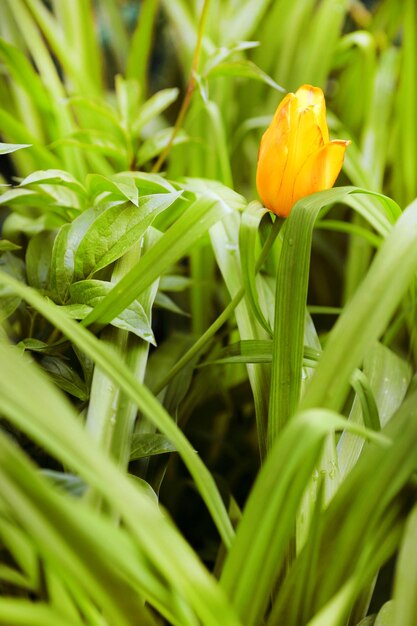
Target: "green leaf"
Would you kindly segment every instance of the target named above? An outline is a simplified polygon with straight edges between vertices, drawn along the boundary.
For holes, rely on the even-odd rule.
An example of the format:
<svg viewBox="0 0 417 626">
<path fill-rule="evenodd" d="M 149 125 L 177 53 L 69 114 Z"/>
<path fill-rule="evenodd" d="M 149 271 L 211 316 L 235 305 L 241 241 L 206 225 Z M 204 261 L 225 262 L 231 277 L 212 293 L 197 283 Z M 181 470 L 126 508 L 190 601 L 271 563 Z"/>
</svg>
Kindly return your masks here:
<svg viewBox="0 0 417 626">
<path fill-rule="evenodd" d="M 31 147 L 31 144 L 18 144 L 0 143 L 0 155 L 5 154 L 11 153 L 24 148 Z"/>
<path fill-rule="evenodd" d="M 72 224 L 66 224 L 60 228 L 53 245 L 50 272 L 50 290 L 57 301 L 64 302 L 67 298 L 70 284 L 72 283 L 74 259 L 74 248 L 76 244 L 71 245 L 70 233 L 71 235 Z M 92 221 L 91 213 L 87 211 L 78 218 L 78 227 L 82 233 Z M 81 220 L 83 222 L 87 219 L 87 224 L 80 224 Z"/>
<path fill-rule="evenodd" d="M 256 246 L 260 221 L 267 211 L 259 202 L 254 202 L 249 204 L 243 213 L 239 233 L 240 260 L 241 258 L 243 285 L 245 289 L 245 294 L 249 307 L 261 326 L 265 329 L 268 334 L 272 337 L 272 331 L 270 325 L 266 319 L 260 305 L 258 295 L 256 284 Z"/>
<path fill-rule="evenodd" d="M 211 359 L 203 363 L 202 365 L 241 363 L 272 363 L 273 345 L 272 340 L 242 340 L 242 341 L 229 345 L 217 354 L 215 359 Z M 319 360 L 321 353 L 308 346 L 304 346 L 304 366 L 310 367 Z"/>
<path fill-rule="evenodd" d="M 47 469 L 42 469 L 41 473 L 50 480 L 55 485 L 63 489 L 67 493 L 73 496 L 78 497 L 82 496 L 85 492 L 86 488 L 85 482 L 79 477 L 73 474 Z"/>
<path fill-rule="evenodd" d="M 138 189 L 133 178 L 127 174 L 117 174 L 111 177 L 107 177 L 97 174 L 91 174 L 87 176 L 86 184 L 90 195 L 94 197 L 99 195 L 104 192 L 110 192 L 118 198 L 131 201 L 136 206 L 138 206 Z"/>
<path fill-rule="evenodd" d="M 16 598 L 10 598 L 2 597 L 0 600 L 0 626 L 7 626 L 40 626 L 73 626 L 63 615 L 61 611 L 52 607 L 49 603 L 43 602 L 39 602 L 35 603 Z"/>
<path fill-rule="evenodd" d="M 228 207 L 235 211 L 243 211 L 247 205 L 247 201 L 243 196 L 224 184 L 216 180 L 201 178 L 190 178 L 186 177 L 184 180 L 184 185 L 186 189 L 191 191 L 214 199 L 221 203 L 226 208 Z"/>
<path fill-rule="evenodd" d="M 146 125 L 165 110 L 177 99 L 179 92 L 179 88 L 170 88 L 161 90 L 152 95 L 141 107 L 136 117 L 133 122 L 132 131 L 135 136 L 139 134 L 142 129 Z"/>
<path fill-rule="evenodd" d="M 136 112 L 139 106 L 141 91 L 141 84 L 135 79 L 125 79 L 120 75 L 116 75 L 115 82 L 115 89 L 117 101 L 117 106 L 122 126 L 126 131 L 130 130 Z"/>
<path fill-rule="evenodd" d="M 154 303 L 157 308 L 161 308 L 174 313 L 185 316 L 189 317 L 191 315 L 185 311 L 176 304 L 174 300 L 162 292 L 158 292 L 155 297 Z"/>
<path fill-rule="evenodd" d="M 390 600 L 383 605 L 379 611 L 374 622 L 374 626 L 396 626 L 395 619 L 396 614 L 395 610 L 396 608 L 394 601 Z M 397 624 L 403 626 L 410 625 L 414 622 L 406 621 L 398 621 Z M 409 601 L 407 596 L 406 605 L 409 605 Z M 415 619 L 415 613 L 412 618 Z"/>
<path fill-rule="evenodd" d="M 97 306 L 89 317 L 83 321 L 86 326 L 94 321 L 109 322 L 123 310 L 144 290 L 170 266 L 180 259 L 199 238 L 214 224 L 232 210 L 224 202 L 220 203 L 210 197 L 201 197 L 195 201 L 163 235 L 159 240 L 119 282 L 102 302 Z"/>
<path fill-rule="evenodd" d="M 130 461 L 152 456 L 176 451 L 176 447 L 172 443 L 166 436 L 158 433 L 135 433 L 132 438 L 130 456 Z"/>
<path fill-rule="evenodd" d="M 22 282 L 24 282 L 25 267 L 23 261 L 15 256 L 10 252 L 6 252 L 0 256 L 0 269 L 10 275 Z M 0 286 L 0 321 L 6 319 L 12 315 L 20 305 L 21 298 L 13 293 L 6 286 Z"/>
<path fill-rule="evenodd" d="M 55 169 L 51 169 L 47 170 L 40 170 L 32 173 L 21 181 L 19 187 L 23 187 L 31 185 L 47 184 L 58 184 L 73 190 L 78 193 L 85 194 L 85 190 L 78 180 L 67 171 Z"/>
<path fill-rule="evenodd" d="M 381 622 L 381 626 L 385 625 L 390 626 L 413 626 L 417 612 L 417 601 L 415 593 L 417 581 L 417 556 L 416 552 L 417 540 L 417 507 L 415 506 L 409 517 L 406 524 L 405 530 L 396 564 L 396 568 L 394 582 L 393 602 L 389 613 L 390 619 Z M 376 624 L 380 618 L 379 613 Z"/>
<path fill-rule="evenodd" d="M 24 206 L 28 205 L 32 207 L 37 207 L 45 209 L 51 201 L 51 197 L 42 190 L 38 191 L 21 188 L 13 188 L 15 189 L 10 189 L 0 195 L 0 205 L 18 206 L 22 205 Z"/>
<path fill-rule="evenodd" d="M 126 147 L 121 141 L 117 141 L 115 137 L 111 137 L 108 132 L 101 131 L 93 129 L 77 131 L 66 137 L 55 141 L 50 147 L 73 146 L 85 150 L 90 150 L 102 154 L 115 160 L 118 165 L 123 169 L 127 169 L 129 165 L 129 161 Z"/>
<path fill-rule="evenodd" d="M 208 59 L 204 69 L 204 74 L 207 74 L 212 68 L 221 63 L 234 54 L 242 51 L 251 49 L 255 48 L 259 46 L 259 42 L 255 41 L 239 41 L 238 43 L 230 46 L 223 46 L 216 52 L 212 55 Z"/>
<path fill-rule="evenodd" d="M 89 391 L 85 382 L 81 379 L 79 375 L 71 366 L 64 362 L 61 358 L 53 356 L 45 356 L 41 361 L 41 365 L 48 373 L 50 377 L 58 387 L 75 397 L 83 401 L 87 400 L 89 396 Z"/>
<path fill-rule="evenodd" d="M 71 304 L 64 309 L 70 312 L 71 316 L 79 319 L 83 319 L 91 312 L 94 307 L 104 299 L 112 289 L 114 285 L 108 282 L 96 280 L 84 280 L 71 285 L 70 290 Z M 148 342 L 156 346 L 155 340 L 149 320 L 141 304 L 135 299 L 128 307 L 112 320 L 112 325 L 131 332 Z"/>
<path fill-rule="evenodd" d="M 37 339 L 33 338 L 27 338 L 17 343 L 18 347 L 20 347 L 24 350 L 28 350 L 36 352 L 44 353 L 50 349 L 49 344 Z"/>
<path fill-rule="evenodd" d="M 14 391 L 27 384 L 28 366 L 12 349 L 0 343 L 0 361 L 7 364 L 9 375 L 8 380 L 0 378 L 0 408 L 7 403 L 9 415 L 36 438 L 40 439 L 45 446 L 83 476 L 106 497 L 110 497 L 109 484 L 114 485 L 111 491 L 114 507 L 119 508 L 130 522 L 133 532 L 137 529 L 137 519 L 142 519 L 142 514 L 134 505 L 139 500 L 124 481 L 124 476 L 116 472 L 114 466 L 99 448 L 94 447 L 94 458 L 85 430 L 81 428 L 70 409 L 37 372 L 35 368 L 31 368 L 31 394 L 19 394 Z M 137 380 L 118 354 L 96 338 L 87 330 L 69 319 L 57 306 L 43 298 L 33 289 L 1 272 L 0 283 L 12 289 L 20 296 L 24 295 L 25 299 L 56 326 L 87 355 L 94 359 L 97 364 L 126 394 L 155 426 L 173 442 L 193 477 L 225 544 L 229 546 L 233 536 L 233 530 L 222 500 L 213 479 L 201 459 L 196 455 L 183 433 L 149 390 Z M 147 549 L 153 549 L 157 540 L 160 565 L 161 535 L 152 528 L 152 532 L 146 538 Z M 162 554 L 167 556 L 171 551 L 172 543 L 168 542 Z M 63 417 L 56 423 L 48 418 L 52 413 Z M 14 401 L 6 401 L 5 389 Z M 142 527 L 137 537 L 141 540 L 144 536 Z M 49 410 L 45 411 L 45 401 L 49 403 Z M 237 626 L 236 621 L 229 621 L 232 626 Z M 217 601 L 212 604 L 214 612 Z M 206 622 L 214 625 L 216 621 Z"/>
<path fill-rule="evenodd" d="M 50 270 L 53 246 L 56 234 L 52 231 L 44 231 L 31 238 L 28 245 L 26 253 L 26 272 L 29 285 L 41 289 L 47 289 L 50 278 Z"/>
<path fill-rule="evenodd" d="M 12 242 L 5 239 L 1 239 L 0 242 L 0 253 L 10 251 L 21 249 L 21 246 L 18 245 Z"/>
<path fill-rule="evenodd" d="M 149 195 L 154 193 L 173 192 L 178 191 L 178 186 L 174 186 L 173 184 L 161 176 L 157 174 L 135 171 L 128 174 L 135 180 L 141 195 Z"/>
<path fill-rule="evenodd" d="M 350 428 L 360 436 L 370 437 L 385 446 L 382 452 L 386 452 L 387 439 L 367 431 L 362 427 L 348 423 L 345 419 L 333 412 L 315 409 L 295 417 L 276 438 L 258 476 L 245 507 L 235 540 L 227 556 L 221 578 L 221 584 L 247 626 L 256 626 L 260 623 L 286 556 L 289 543 L 293 536 L 295 521 L 300 503 L 315 466 L 319 459 L 326 437 L 336 430 Z"/>
<path fill-rule="evenodd" d="M 273 346 L 273 355 L 271 375 L 271 387 L 268 418 L 268 438 L 269 446 L 292 415 L 298 402 L 301 388 L 305 321 L 311 247 L 314 224 L 323 205 L 332 200 L 342 198 L 345 193 L 338 190 L 330 190 L 330 195 L 326 196 L 326 192 L 302 199 L 294 206 L 284 226 L 282 247 L 276 280 L 275 299 L 275 312 Z"/>
<path fill-rule="evenodd" d="M 247 60 L 243 60 L 239 61 L 230 61 L 217 64 L 208 71 L 207 76 L 208 78 L 229 76 L 256 80 L 264 83 L 276 90 L 285 93 L 285 90 L 279 85 L 267 74 L 251 61 Z"/>
<path fill-rule="evenodd" d="M 359 364 L 366 353 L 383 332 L 390 319 L 413 279 L 417 266 L 417 249 L 415 243 L 417 227 L 417 203 L 413 202 L 403 213 L 375 256 L 370 269 L 336 323 L 329 336 L 321 360 L 307 388 L 301 403 L 303 407 L 322 406 L 336 408 L 343 404 L 348 388 L 349 380 L 353 371 Z"/>
<path fill-rule="evenodd" d="M 51 272 L 51 283 L 64 303 L 67 296 L 70 284 L 89 276 L 123 256 L 132 245 L 139 240 L 158 214 L 165 210 L 178 199 L 180 192 L 168 194 L 156 194 L 140 198 L 138 207 L 131 203 L 115 202 L 89 209 L 82 214 L 69 225 L 63 227 L 58 234 L 54 245 Z"/>
<path fill-rule="evenodd" d="M 191 279 L 186 276 L 176 275 L 165 275 L 161 277 L 159 284 L 159 291 L 180 292 L 190 287 Z"/>
<path fill-rule="evenodd" d="M 135 243 L 139 240 L 157 216 L 171 206 L 180 196 L 181 192 L 167 194 L 156 194 L 149 196 L 142 196 L 137 207 L 131 204 L 111 205 L 103 210 L 90 209 L 96 212 L 96 217 L 89 226 L 78 245 L 74 257 L 74 276 L 75 280 L 88 276 L 105 267 L 119 258 Z M 73 227 L 77 228 L 74 220 Z M 77 237 L 75 230 L 73 235 Z"/>
</svg>

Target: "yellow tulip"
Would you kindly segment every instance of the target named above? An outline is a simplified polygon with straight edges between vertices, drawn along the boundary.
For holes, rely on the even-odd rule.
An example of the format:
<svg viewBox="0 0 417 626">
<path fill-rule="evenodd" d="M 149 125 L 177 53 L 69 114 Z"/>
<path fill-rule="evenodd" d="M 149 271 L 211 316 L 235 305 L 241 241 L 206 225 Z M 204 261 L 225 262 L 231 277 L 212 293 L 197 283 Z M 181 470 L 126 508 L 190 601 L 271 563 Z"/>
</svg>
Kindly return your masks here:
<svg viewBox="0 0 417 626">
<path fill-rule="evenodd" d="M 350 141 L 338 140 L 329 141 L 329 134 L 326 119 L 326 107 L 323 93 L 320 88 L 304 85 L 294 93 L 287 94 L 278 107 L 271 123 L 262 138 L 259 153 L 256 179 L 257 189 L 265 207 L 281 217 L 287 217 L 295 203 L 300 199 L 312 193 L 333 187 L 342 167 L 346 148 Z"/>
</svg>

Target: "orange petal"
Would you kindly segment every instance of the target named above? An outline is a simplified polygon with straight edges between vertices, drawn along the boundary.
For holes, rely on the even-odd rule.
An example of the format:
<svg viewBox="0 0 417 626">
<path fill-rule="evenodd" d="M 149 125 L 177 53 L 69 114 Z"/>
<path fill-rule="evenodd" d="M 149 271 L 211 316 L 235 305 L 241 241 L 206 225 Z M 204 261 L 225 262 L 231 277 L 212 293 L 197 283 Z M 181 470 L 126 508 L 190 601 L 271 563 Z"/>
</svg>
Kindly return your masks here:
<svg viewBox="0 0 417 626">
<path fill-rule="evenodd" d="M 298 173 L 311 155 L 319 150 L 323 145 L 323 139 L 321 130 L 317 124 L 315 115 L 312 107 L 302 108 L 298 108 L 298 101 L 291 102 L 290 115 L 290 131 L 288 137 L 288 154 L 287 161 L 282 176 L 281 184 L 279 188 L 278 197 L 279 206 L 276 212 L 282 216 L 287 216 L 294 203 L 295 181 Z"/>
<path fill-rule="evenodd" d="M 300 108 L 312 107 L 316 117 L 316 121 L 321 130 L 324 142 L 326 144 L 329 140 L 329 135 L 326 117 L 326 106 L 323 92 L 320 88 L 309 85 L 304 85 L 298 89 L 295 95 L 299 103 Z"/>
<path fill-rule="evenodd" d="M 294 203 L 299 199 L 315 192 L 331 188 L 334 184 L 341 170 L 343 163 L 346 148 L 350 141 L 336 140 L 328 143 L 310 156 L 296 176 L 294 192 Z"/>
<path fill-rule="evenodd" d="M 283 100 L 279 106 L 270 125 L 262 137 L 258 158 L 258 162 L 256 178 L 256 183 L 257 189 L 265 207 L 275 212 L 278 192 L 286 162 L 288 153 L 289 117 L 289 109 L 291 101 L 295 96 L 289 93 Z"/>
</svg>

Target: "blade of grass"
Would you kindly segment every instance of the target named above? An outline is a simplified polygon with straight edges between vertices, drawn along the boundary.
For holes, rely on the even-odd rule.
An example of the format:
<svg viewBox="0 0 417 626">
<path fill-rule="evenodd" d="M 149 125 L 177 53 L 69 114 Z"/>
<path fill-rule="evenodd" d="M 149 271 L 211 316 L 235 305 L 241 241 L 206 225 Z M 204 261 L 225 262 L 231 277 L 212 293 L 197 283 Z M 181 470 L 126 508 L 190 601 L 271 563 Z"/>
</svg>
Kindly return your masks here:
<svg viewBox="0 0 417 626">
<path fill-rule="evenodd" d="M 367 351 L 381 335 L 410 284 L 417 268 L 417 203 L 415 202 L 406 209 L 381 247 L 376 256 L 367 275 L 340 317 L 330 335 L 320 362 L 301 402 L 303 408 L 318 406 L 335 409 L 340 408 L 346 396 L 348 382 L 353 370 L 360 362 Z"/>
<path fill-rule="evenodd" d="M 262 621 L 263 614 L 278 576 L 284 563 L 286 552 L 293 533 L 297 511 L 306 487 L 310 480 L 314 468 L 319 459 L 324 442 L 329 433 L 352 425 L 335 413 L 316 409 L 300 415 L 293 419 L 276 439 L 268 455 L 249 497 L 233 544 L 227 557 L 221 579 L 222 584 L 240 616 L 245 620 L 245 626 L 255 626 Z M 374 437 L 381 442 L 385 440 L 360 428 L 356 434 Z"/>
</svg>

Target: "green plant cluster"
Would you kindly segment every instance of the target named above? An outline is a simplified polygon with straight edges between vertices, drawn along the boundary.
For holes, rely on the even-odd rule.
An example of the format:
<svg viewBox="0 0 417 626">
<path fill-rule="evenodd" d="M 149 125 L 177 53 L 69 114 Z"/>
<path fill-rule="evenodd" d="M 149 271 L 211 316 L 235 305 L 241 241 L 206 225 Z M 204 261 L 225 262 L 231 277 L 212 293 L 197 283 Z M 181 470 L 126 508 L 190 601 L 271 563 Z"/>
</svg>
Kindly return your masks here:
<svg viewBox="0 0 417 626">
<path fill-rule="evenodd" d="M 1 0 L 0 5 L 0 591 L 0 626 L 415 626 L 417 611 L 417 492 L 416 283 L 417 257 L 417 13 L 416 0 L 160 0 Z M 255 180 L 258 143 L 284 93 L 305 84 L 319 85 L 326 94 L 331 137 L 351 140 L 338 186 L 300 200 L 285 221 L 269 213 L 256 199 Z"/>
</svg>

